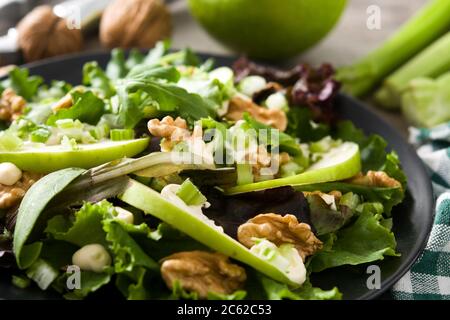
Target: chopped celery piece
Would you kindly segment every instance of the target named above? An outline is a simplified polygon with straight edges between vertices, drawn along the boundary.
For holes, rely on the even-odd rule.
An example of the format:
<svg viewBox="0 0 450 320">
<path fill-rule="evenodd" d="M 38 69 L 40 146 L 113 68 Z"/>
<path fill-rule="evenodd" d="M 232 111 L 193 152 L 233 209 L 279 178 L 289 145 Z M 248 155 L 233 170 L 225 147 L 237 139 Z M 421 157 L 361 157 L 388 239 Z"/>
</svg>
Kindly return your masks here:
<svg viewBox="0 0 450 320">
<path fill-rule="evenodd" d="M 134 139 L 134 130 L 132 129 L 112 129 L 110 132 L 110 137 L 112 141 L 119 141 L 130 140 Z"/>
<path fill-rule="evenodd" d="M 238 164 L 236 165 L 237 179 L 237 185 L 243 185 L 253 183 L 254 179 L 252 171 L 252 165 L 250 164 Z"/>
<path fill-rule="evenodd" d="M 19 276 L 13 275 L 12 277 L 12 281 L 13 285 L 19 288 L 23 289 L 27 288 L 30 284 L 30 282 L 31 282 L 29 278 L 23 276 Z"/>
<path fill-rule="evenodd" d="M 46 290 L 51 284 L 58 276 L 59 274 L 58 270 L 54 269 L 49 263 L 42 259 L 38 259 L 32 264 L 30 268 L 27 269 L 26 273 L 29 278 L 36 282 L 39 287 L 43 290 Z"/>
<path fill-rule="evenodd" d="M 190 180 L 191 179 L 186 179 L 181 185 L 181 186 L 177 193 L 176 193 L 178 197 L 182 199 L 187 205 L 200 205 L 204 204 L 207 200 L 206 198 L 200 191 Z"/>
<path fill-rule="evenodd" d="M 13 133 L 6 131 L 2 131 L 4 132 L 0 132 L 0 151 L 15 151 L 21 148 L 23 141 Z"/>
<path fill-rule="evenodd" d="M 51 135 L 51 132 L 47 129 L 43 128 L 39 128 L 31 133 L 30 138 L 31 141 L 34 142 L 39 143 L 43 143 L 47 142 L 47 141 Z"/>
</svg>

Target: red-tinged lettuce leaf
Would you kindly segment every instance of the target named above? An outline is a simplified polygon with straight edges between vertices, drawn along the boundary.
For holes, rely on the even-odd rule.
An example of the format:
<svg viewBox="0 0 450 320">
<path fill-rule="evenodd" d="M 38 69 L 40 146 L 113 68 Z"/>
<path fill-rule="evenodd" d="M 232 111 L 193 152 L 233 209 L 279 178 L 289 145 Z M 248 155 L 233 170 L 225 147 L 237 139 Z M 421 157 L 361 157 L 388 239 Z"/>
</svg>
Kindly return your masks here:
<svg viewBox="0 0 450 320">
<path fill-rule="evenodd" d="M 344 265 L 356 265 L 384 259 L 385 256 L 399 256 L 396 252 L 396 243 L 395 236 L 388 226 L 390 225 L 383 218 L 381 214 L 383 210 L 381 205 L 376 203 L 365 203 L 360 210 L 361 211 L 356 221 L 352 224 L 340 230 L 333 236 L 326 241 L 323 249 L 314 255 L 309 266 L 313 272 L 319 272 L 326 269 Z"/>
<path fill-rule="evenodd" d="M 231 196 L 224 196 L 219 190 L 212 188 L 202 189 L 202 193 L 206 196 L 211 206 L 203 210 L 206 215 L 224 228 L 225 232 L 232 237 L 236 238 L 238 227 L 245 222 L 259 214 L 268 213 L 272 213 L 284 215 L 289 214 L 295 215 L 299 221 L 306 223 L 311 225 L 309 207 L 307 202 L 302 192 L 297 192 L 291 187 L 283 187 Z"/>
</svg>

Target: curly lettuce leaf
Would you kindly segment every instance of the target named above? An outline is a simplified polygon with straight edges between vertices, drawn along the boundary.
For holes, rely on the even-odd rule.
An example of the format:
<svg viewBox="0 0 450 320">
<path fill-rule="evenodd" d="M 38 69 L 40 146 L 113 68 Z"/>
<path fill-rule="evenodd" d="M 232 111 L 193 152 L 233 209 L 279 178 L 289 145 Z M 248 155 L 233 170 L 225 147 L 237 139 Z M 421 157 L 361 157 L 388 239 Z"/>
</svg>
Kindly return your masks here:
<svg viewBox="0 0 450 320">
<path fill-rule="evenodd" d="M 312 285 L 309 279 L 298 289 L 290 289 L 286 284 L 282 284 L 264 276 L 260 276 L 260 280 L 263 288 L 269 300 L 281 300 L 285 299 L 294 300 L 342 300 L 342 295 L 336 287 L 329 290 L 323 290 Z"/>
<path fill-rule="evenodd" d="M 111 272 L 109 271 L 98 273 L 87 271 L 81 271 L 80 276 L 80 289 L 75 289 L 68 293 L 64 294 L 64 298 L 68 300 L 80 300 L 85 298 L 91 293 L 95 292 L 104 286 L 108 284 L 111 280 Z M 67 276 L 62 277 L 67 281 Z"/>
<path fill-rule="evenodd" d="M 160 270 L 157 262 L 148 256 L 146 252 L 140 247 L 123 226 L 121 222 L 114 220 L 107 220 L 104 225 L 104 229 L 106 233 L 106 239 L 109 243 L 109 247 L 114 257 L 114 268 L 116 273 L 127 272 L 131 272 L 136 267 L 144 267 L 156 271 Z"/>
<path fill-rule="evenodd" d="M 313 272 L 319 272 L 326 269 L 343 265 L 356 265 L 384 259 L 385 256 L 399 256 L 396 252 L 396 243 L 395 236 L 388 226 L 390 225 L 382 216 L 383 209 L 381 204 L 377 203 L 365 203 L 358 209 L 360 213 L 356 221 L 352 224 L 345 228 L 340 230 L 330 238 L 327 245 L 319 252 L 313 256 L 310 266 Z"/>
<path fill-rule="evenodd" d="M 97 243 L 107 246 L 106 235 L 103 229 L 103 221 L 104 219 L 113 217 L 114 207 L 108 202 L 105 200 L 96 204 L 85 203 L 79 211 L 75 213 L 73 218 L 62 215 L 56 216 L 49 220 L 45 231 L 50 237 L 54 239 L 68 242 L 81 247 L 88 244 Z"/>
<path fill-rule="evenodd" d="M 67 109 L 62 109 L 56 112 L 56 114 L 50 116 L 47 121 L 47 125 L 54 126 L 57 120 L 66 119 L 77 119 L 82 122 L 94 125 L 96 125 L 105 111 L 105 106 L 104 102 L 93 93 L 94 92 L 89 91 L 82 93 L 74 91 L 70 94 L 72 94 L 72 98 L 74 102 L 73 106 Z"/>
<path fill-rule="evenodd" d="M 326 124 L 320 123 L 316 123 L 312 121 L 313 117 L 310 109 L 303 107 L 292 107 L 287 114 L 288 120 L 288 125 L 286 131 L 286 133 L 294 137 L 299 138 L 302 143 L 305 142 L 317 141 L 329 135 L 330 131 L 330 127 Z"/>
</svg>

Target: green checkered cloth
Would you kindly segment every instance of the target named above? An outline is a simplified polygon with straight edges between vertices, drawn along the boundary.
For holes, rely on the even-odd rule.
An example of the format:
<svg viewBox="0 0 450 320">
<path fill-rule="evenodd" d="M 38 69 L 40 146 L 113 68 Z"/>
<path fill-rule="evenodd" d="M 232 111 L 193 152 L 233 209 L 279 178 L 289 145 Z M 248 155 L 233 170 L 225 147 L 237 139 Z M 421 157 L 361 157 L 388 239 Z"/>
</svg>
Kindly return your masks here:
<svg viewBox="0 0 450 320">
<path fill-rule="evenodd" d="M 435 221 L 426 248 L 413 266 L 393 288 L 392 294 L 395 299 L 402 300 L 450 300 L 450 122 L 431 129 L 410 128 L 410 142 L 418 147 L 417 153 L 429 169 L 434 190 L 437 199 Z"/>
</svg>

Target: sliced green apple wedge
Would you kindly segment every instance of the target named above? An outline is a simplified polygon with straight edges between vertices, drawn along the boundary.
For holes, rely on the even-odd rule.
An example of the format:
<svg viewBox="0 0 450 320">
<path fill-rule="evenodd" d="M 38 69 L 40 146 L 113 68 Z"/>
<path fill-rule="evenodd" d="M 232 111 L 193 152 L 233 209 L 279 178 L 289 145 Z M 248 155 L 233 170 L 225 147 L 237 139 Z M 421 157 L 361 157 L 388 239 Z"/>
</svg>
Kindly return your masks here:
<svg viewBox="0 0 450 320">
<path fill-rule="evenodd" d="M 275 188 L 285 186 L 289 186 L 327 182 L 333 181 L 337 181 L 349 178 L 360 172 L 361 168 L 361 162 L 359 148 L 357 144 L 350 142 L 346 142 L 332 149 L 323 155 L 322 159 L 315 163 L 304 172 L 300 174 L 293 176 L 237 186 L 228 189 L 224 192 L 230 195 Z"/>
<path fill-rule="evenodd" d="M 22 150 L 13 152 L 0 152 L 0 162 L 11 162 L 23 170 L 43 173 L 47 173 L 70 167 L 87 168 L 91 168 L 116 159 L 135 156 L 144 150 L 148 145 L 149 141 L 148 137 L 143 139 L 139 139 L 124 141 L 107 141 L 91 144 L 79 144 L 75 150 L 59 145 L 56 146 L 30 147 L 25 146 Z"/>
<path fill-rule="evenodd" d="M 219 252 L 244 263 L 254 268 L 264 274 L 278 281 L 293 286 L 300 286 L 289 275 L 270 263 L 258 257 L 248 249 L 238 242 L 220 230 L 220 228 L 205 220 L 198 217 L 194 214 L 182 208 L 152 189 L 134 180 L 130 181 L 124 192 L 119 198 L 126 203 L 160 219 L 214 250 Z"/>
</svg>

